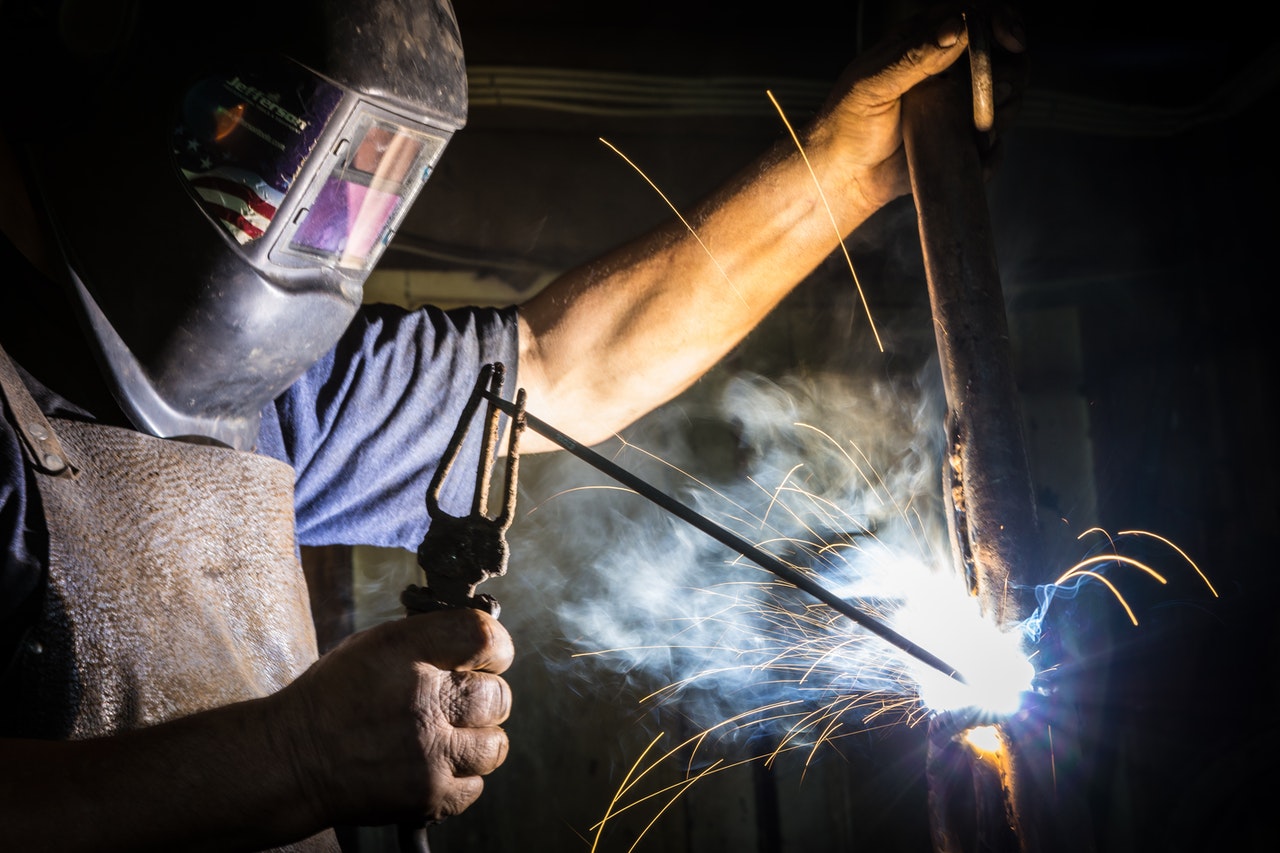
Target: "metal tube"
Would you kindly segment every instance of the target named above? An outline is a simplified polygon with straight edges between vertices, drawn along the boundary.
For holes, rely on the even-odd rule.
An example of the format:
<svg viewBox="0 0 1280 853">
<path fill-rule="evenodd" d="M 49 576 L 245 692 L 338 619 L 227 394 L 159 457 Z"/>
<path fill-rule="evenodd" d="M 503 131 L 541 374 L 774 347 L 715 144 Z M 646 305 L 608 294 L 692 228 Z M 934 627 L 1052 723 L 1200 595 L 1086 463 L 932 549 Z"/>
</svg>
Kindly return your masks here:
<svg viewBox="0 0 1280 853">
<path fill-rule="evenodd" d="M 903 99 L 903 137 L 914 196 L 948 414 L 949 453 L 944 478 L 950 509 L 948 518 L 956 560 L 984 614 L 1004 628 L 1024 619 L 1030 603 L 1018 597 L 1044 579 L 1040 536 L 1011 353 L 1008 328 L 977 142 L 991 88 L 986 21 L 969 19 L 970 37 L 979 47 L 967 68 L 965 62 L 909 92 Z M 1086 814 L 1078 807 L 1069 807 L 1052 785 L 1052 740 L 1042 717 L 1028 716 L 1000 724 L 1005 746 L 998 770 L 951 737 L 938 717 L 930 722 L 929 797 L 937 853 L 1065 850 L 1088 851 Z M 1072 726 L 1053 731 L 1070 739 Z"/>
<path fill-rule="evenodd" d="M 1003 627 L 1026 616 L 1010 592 L 1011 583 L 1031 581 L 1040 570 L 1038 525 L 1010 349 L 1008 327 L 966 77 L 950 72 L 915 88 L 903 98 L 903 134 L 913 190 L 951 434 L 948 498 L 952 499 L 953 542 L 959 562 L 985 614 Z"/>
</svg>

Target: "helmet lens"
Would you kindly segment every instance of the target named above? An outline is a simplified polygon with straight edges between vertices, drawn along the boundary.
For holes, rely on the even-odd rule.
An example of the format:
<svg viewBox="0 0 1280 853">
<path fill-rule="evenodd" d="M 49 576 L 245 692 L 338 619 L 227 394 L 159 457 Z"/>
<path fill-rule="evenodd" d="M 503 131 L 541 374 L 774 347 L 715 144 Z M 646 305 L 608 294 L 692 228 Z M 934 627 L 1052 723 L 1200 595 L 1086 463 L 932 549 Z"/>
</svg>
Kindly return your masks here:
<svg viewBox="0 0 1280 853">
<path fill-rule="evenodd" d="M 320 255 L 347 269 L 367 269 L 375 261 L 390 238 L 400 214 L 416 195 L 444 144 L 444 140 L 383 118 L 356 114 L 354 142 L 344 140 L 338 144 L 348 155 L 340 158 L 302 214 L 289 244 L 294 251 Z"/>
<path fill-rule="evenodd" d="M 273 259 L 289 268 L 337 268 L 349 277 L 362 277 L 376 262 L 446 144 L 450 134 L 400 116 L 378 104 L 372 96 L 351 92 L 282 57 L 261 57 L 238 73 L 205 78 L 187 91 L 172 148 L 184 180 L 202 208 L 239 244 L 247 248 L 267 234 L 279 214 L 289 216 L 280 238 L 271 242 L 285 255 L 273 254 Z"/>
</svg>

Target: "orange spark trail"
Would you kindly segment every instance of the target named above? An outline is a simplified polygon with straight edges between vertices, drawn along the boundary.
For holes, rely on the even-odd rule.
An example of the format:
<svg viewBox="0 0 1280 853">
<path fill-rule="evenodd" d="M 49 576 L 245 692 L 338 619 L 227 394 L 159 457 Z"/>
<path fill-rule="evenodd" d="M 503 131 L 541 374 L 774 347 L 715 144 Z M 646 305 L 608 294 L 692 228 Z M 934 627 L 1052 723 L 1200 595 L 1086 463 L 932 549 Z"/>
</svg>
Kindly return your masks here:
<svg viewBox="0 0 1280 853">
<path fill-rule="evenodd" d="M 614 145 L 603 138 L 599 140 L 610 148 L 639 174 L 655 191 L 675 214 L 704 251 L 733 291 L 743 303 L 747 304 L 745 299 L 722 266 L 691 225 L 661 189 L 648 176 L 644 171 Z"/>
<path fill-rule="evenodd" d="M 794 129 L 771 91 L 766 92 L 791 136 L 813 180 L 827 213 L 832 226 L 836 233 L 837 240 L 848 266 L 873 333 L 880 351 L 884 353 L 884 347 L 873 319 L 864 293 L 841 233 L 822 188 Z"/>
</svg>

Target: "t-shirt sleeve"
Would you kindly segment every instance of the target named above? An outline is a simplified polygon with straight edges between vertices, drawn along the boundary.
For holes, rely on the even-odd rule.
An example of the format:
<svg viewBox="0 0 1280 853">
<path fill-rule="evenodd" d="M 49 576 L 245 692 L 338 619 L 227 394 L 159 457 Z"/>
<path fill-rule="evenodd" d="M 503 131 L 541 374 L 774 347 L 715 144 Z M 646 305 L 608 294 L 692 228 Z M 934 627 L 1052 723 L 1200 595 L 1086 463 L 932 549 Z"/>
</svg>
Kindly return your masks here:
<svg viewBox="0 0 1280 853">
<path fill-rule="evenodd" d="M 517 336 L 515 308 L 419 309 L 411 311 L 388 305 L 365 305 L 336 347 L 264 411 L 257 451 L 288 462 L 295 468 L 295 498 L 298 542 L 303 545 L 368 545 L 416 549 L 427 527 L 426 492 L 484 364 L 500 362 L 507 368 L 504 393 L 509 399 L 517 386 Z M 442 488 L 441 510 L 460 517 L 469 513 L 482 438 L 478 416 Z"/>
</svg>

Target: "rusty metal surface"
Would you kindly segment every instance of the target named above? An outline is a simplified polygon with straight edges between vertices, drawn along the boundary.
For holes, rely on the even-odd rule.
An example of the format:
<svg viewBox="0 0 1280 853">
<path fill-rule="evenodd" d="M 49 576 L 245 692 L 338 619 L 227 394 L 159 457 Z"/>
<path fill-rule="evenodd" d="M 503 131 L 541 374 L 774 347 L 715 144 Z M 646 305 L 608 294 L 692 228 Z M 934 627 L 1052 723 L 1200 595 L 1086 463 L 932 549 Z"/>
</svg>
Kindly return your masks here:
<svg viewBox="0 0 1280 853">
<path fill-rule="evenodd" d="M 956 513 L 958 556 L 985 614 L 1003 626 L 1026 615 L 1010 591 L 1009 582 L 1038 580 L 1038 527 L 1010 351 L 1008 326 L 965 76 L 945 75 L 904 97 L 904 141 L 912 178 L 937 345 L 948 410 L 951 453 L 949 472 Z"/>
<path fill-rule="evenodd" d="M 1042 548 L 1010 346 L 1008 326 L 976 133 L 982 126 L 991 88 L 989 59 L 984 41 L 972 66 L 966 63 L 910 92 L 903 100 L 904 142 L 910 170 L 947 409 L 948 452 L 943 476 L 954 559 L 985 616 L 1001 627 L 1013 626 L 1027 616 L 1033 603 L 1020 593 L 1043 581 Z M 938 853 L 964 853 L 971 850 L 1018 853 L 1047 850 L 1089 850 L 1081 841 L 1084 816 L 1074 809 L 1062 808 L 1052 778 L 1054 764 L 1045 723 L 1028 714 L 998 724 L 1002 750 L 997 759 L 979 753 L 959 740 L 960 728 L 944 716 L 931 722 L 926 773 L 934 844 Z"/>
</svg>

